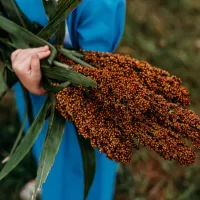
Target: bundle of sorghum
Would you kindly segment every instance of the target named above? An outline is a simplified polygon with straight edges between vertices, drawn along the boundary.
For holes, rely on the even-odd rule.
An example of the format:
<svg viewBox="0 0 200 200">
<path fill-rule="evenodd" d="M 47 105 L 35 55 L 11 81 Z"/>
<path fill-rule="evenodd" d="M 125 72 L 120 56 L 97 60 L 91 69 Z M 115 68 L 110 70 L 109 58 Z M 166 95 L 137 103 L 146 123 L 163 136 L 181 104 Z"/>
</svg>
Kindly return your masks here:
<svg viewBox="0 0 200 200">
<path fill-rule="evenodd" d="M 87 88 L 80 86 L 71 85 L 56 94 L 57 102 L 57 108 L 63 117 L 74 122 L 80 135 L 87 139 L 90 139 L 91 144 L 94 148 L 98 148 L 100 152 L 106 153 L 107 157 L 118 162 L 130 163 L 133 147 L 136 148 L 141 144 L 154 151 L 167 160 L 175 160 L 184 165 L 189 165 L 195 162 L 195 148 L 200 149 L 200 120 L 197 115 L 193 112 L 182 107 L 189 105 L 189 93 L 187 89 L 183 87 L 180 79 L 159 68 L 153 67 L 146 62 L 141 62 L 128 56 L 124 56 L 117 54 L 88 52 L 84 51 L 82 59 L 96 68 L 91 68 L 77 64 L 63 56 L 59 56 L 60 61 L 69 65 L 75 70 L 91 78 L 97 82 L 97 86 L 92 88 Z"/>
<path fill-rule="evenodd" d="M 163 70 L 153 67 L 145 62 L 141 62 L 128 56 L 121 56 L 117 54 L 89 52 L 85 51 L 79 52 L 63 48 L 63 43 L 65 35 L 65 18 L 82 0 L 60 0 L 58 4 L 54 1 L 43 1 L 44 10 L 49 18 L 49 23 L 44 27 L 28 21 L 13 0 L 0 1 L 0 36 L 1 55 L 4 65 L 4 70 L 0 74 L 0 100 L 18 79 L 12 69 L 11 54 L 14 50 L 19 49 L 37 47 L 48 45 L 51 51 L 51 55 L 40 63 L 43 79 L 42 84 L 48 92 L 47 98 L 34 121 L 30 120 L 30 127 L 25 136 L 21 139 L 27 116 L 32 116 L 31 105 L 27 89 L 23 88 L 26 105 L 24 122 L 9 156 L 4 161 L 8 161 L 0 172 L 0 180 L 16 167 L 28 152 L 36 140 L 50 112 L 47 130 L 37 172 L 36 185 L 32 199 L 36 199 L 36 194 L 45 180 L 54 161 L 64 133 L 65 121 L 55 110 L 54 92 L 57 100 L 57 108 L 65 119 L 73 121 L 77 128 L 79 134 L 90 141 L 92 147 L 97 148 L 109 158 L 119 162 L 130 163 L 133 148 L 138 149 L 141 144 L 154 151 L 167 160 L 175 160 L 184 165 L 189 165 L 195 162 L 195 148 L 200 150 L 200 119 L 191 111 L 185 109 L 184 107 L 189 105 L 189 93 L 187 89 L 183 88 L 180 79 Z M 86 199 L 95 174 L 95 152 L 85 141 L 80 139 L 79 142 L 82 152 L 84 176 L 84 199 Z M 53 44 L 49 43 L 50 38 Z M 7 14 L 4 18 L 2 14 Z M 58 83 L 58 87 L 54 88 Z"/>
</svg>

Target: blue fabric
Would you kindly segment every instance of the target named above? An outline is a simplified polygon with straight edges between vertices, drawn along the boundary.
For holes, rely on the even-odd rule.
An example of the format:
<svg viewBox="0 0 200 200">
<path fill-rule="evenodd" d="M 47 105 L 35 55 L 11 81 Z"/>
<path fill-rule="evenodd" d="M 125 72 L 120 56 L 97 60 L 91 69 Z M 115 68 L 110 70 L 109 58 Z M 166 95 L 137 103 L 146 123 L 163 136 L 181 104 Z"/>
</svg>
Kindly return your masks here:
<svg viewBox="0 0 200 200">
<path fill-rule="evenodd" d="M 67 22 L 69 29 L 70 36 L 73 46 L 87 50 L 102 51 L 113 52 L 120 41 L 124 29 L 125 13 L 125 0 L 84 0 L 68 17 Z M 83 200 L 83 175 L 81 154 L 73 124 L 67 121 L 64 135 L 61 146 L 58 153 L 54 164 L 50 172 L 46 182 L 43 186 L 42 196 L 42 200 Z M 117 167 L 116 163 L 106 158 L 105 155 L 96 151 L 97 161 L 97 167 L 94 181 L 87 200 L 111 200 L 113 197 L 113 193 L 115 185 L 115 180 Z M 44 26 L 48 21 L 42 6 L 42 0 L 15 0 L 26 16 L 31 20 L 39 23 Z M 38 162 L 47 127 L 47 121 L 39 137 L 34 145 L 33 150 L 34 156 Z M 17 105 L 21 119 L 23 117 L 24 109 L 24 101 L 20 85 L 16 84 L 14 88 L 15 92 Z M 34 116 L 36 116 L 44 101 L 45 96 L 38 96 L 30 94 L 33 106 Z M 27 124 L 26 129 L 27 131 L 28 126 Z"/>
</svg>

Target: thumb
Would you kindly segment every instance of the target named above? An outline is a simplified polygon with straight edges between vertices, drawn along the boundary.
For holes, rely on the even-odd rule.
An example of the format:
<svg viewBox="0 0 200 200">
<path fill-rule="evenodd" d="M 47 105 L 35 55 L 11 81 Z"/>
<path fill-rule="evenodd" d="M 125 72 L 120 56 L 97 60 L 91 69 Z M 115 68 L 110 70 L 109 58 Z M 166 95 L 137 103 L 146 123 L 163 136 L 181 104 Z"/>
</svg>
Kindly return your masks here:
<svg viewBox="0 0 200 200">
<path fill-rule="evenodd" d="M 33 76 L 38 76 L 38 79 L 40 75 L 41 77 L 40 64 L 40 60 L 38 55 L 36 54 L 35 54 L 31 56 L 31 72 Z"/>
</svg>

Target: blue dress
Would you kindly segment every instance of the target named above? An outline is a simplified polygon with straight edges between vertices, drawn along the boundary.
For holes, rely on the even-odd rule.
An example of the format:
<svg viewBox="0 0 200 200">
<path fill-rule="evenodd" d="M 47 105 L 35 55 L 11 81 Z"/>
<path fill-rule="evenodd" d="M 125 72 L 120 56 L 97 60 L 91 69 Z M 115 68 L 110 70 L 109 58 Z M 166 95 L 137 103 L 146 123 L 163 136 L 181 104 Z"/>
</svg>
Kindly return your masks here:
<svg viewBox="0 0 200 200">
<path fill-rule="evenodd" d="M 125 0 L 84 0 L 68 17 L 66 21 L 68 27 L 70 40 L 73 46 L 87 50 L 110 52 L 114 51 L 120 40 L 124 29 L 125 13 Z M 64 136 L 60 148 L 53 166 L 48 176 L 47 180 L 42 189 L 42 200 L 83 200 L 83 174 L 81 153 L 78 143 L 74 126 L 72 122 L 66 122 L 66 126 Z M 118 164 L 106 158 L 105 155 L 96 151 L 96 155 L 97 159 L 96 163 L 97 167 L 94 181 L 88 196 L 88 200 L 109 200 L 113 199 L 113 194 L 115 185 L 115 181 L 117 166 Z M 19 7 L 29 19 L 29 20 L 37 22 L 44 26 L 48 21 L 42 6 L 42 0 L 15 0 Z M 33 147 L 33 154 L 38 162 L 39 159 L 47 127 L 47 122 Z M 24 108 L 24 101 L 20 85 L 16 84 L 14 87 L 16 98 L 17 107 L 19 111 L 20 118 L 23 118 Z M 45 96 L 38 96 L 30 94 L 33 107 L 34 117 L 37 114 L 45 100 Z"/>
</svg>

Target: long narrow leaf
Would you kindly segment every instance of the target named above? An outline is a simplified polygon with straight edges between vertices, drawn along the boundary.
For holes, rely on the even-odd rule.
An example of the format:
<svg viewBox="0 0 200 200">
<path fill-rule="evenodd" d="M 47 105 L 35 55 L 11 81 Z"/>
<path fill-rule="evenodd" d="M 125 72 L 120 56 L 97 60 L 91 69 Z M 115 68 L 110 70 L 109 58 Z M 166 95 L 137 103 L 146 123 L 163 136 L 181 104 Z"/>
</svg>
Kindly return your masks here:
<svg viewBox="0 0 200 200">
<path fill-rule="evenodd" d="M 19 9 L 14 0 L 2 0 L 1 2 L 8 17 L 11 20 L 17 24 L 27 29 L 29 28 L 31 24 L 29 22 L 22 13 Z M 23 40 L 20 39 L 22 38 L 19 38 L 13 35 L 11 35 L 11 40 L 16 44 L 22 48 L 29 48 L 29 45 Z"/>
<path fill-rule="evenodd" d="M 28 118 L 29 124 L 29 126 L 31 126 L 34 120 L 33 109 L 32 103 L 31 100 L 29 93 L 29 92 L 22 84 L 23 96 L 24 94 L 25 105 L 27 109 Z"/>
<path fill-rule="evenodd" d="M 42 151 L 40 160 L 37 174 L 35 190 L 33 196 L 32 195 L 32 200 L 35 200 L 37 193 L 38 189 L 39 191 L 41 187 L 44 182 L 45 182 L 49 172 L 53 164 L 60 145 L 61 143 L 64 132 L 65 124 L 66 124 L 66 120 L 56 111 L 54 115 L 51 114 L 50 118 L 52 121 L 52 125 L 50 122 L 49 126 L 45 140 Z"/>
<path fill-rule="evenodd" d="M 62 48 L 58 50 L 63 54 L 63 55 L 79 64 L 83 66 L 86 66 L 90 68 L 94 68 L 94 67 L 87 63 L 82 60 L 76 56 L 75 57 L 75 53 L 73 53 L 73 51 L 68 50 L 64 48 Z"/>
<path fill-rule="evenodd" d="M 0 101 L 2 99 L 9 89 L 9 87 L 7 85 L 2 72 L 0 72 Z"/>
<path fill-rule="evenodd" d="M 41 25 L 35 22 L 30 22 L 26 16 L 23 13 L 18 6 L 14 0 L 1 0 L 0 2 L 0 6 L 3 11 L 4 9 L 5 14 L 9 17 L 8 18 L 17 24 L 23 27 L 36 34 L 42 29 Z"/>
<path fill-rule="evenodd" d="M 55 96 L 51 94 L 50 96 L 51 102 L 51 112 L 48 124 L 48 127 L 46 136 L 45 141 L 43 146 L 41 155 L 39 163 L 38 171 L 36 181 L 35 190 L 32 196 L 32 199 L 35 199 L 37 195 L 37 191 L 41 188 L 41 186 L 43 183 L 43 167 L 46 161 L 45 158 L 46 160 L 46 153 L 48 152 L 45 152 L 46 146 L 46 142 L 50 132 L 51 132 L 54 119 L 55 109 L 56 102 L 55 97 Z"/>
<path fill-rule="evenodd" d="M 96 82 L 89 78 L 71 69 L 69 69 L 62 67 L 56 66 L 51 68 L 42 66 L 44 67 L 40 68 L 42 69 L 42 74 L 51 79 L 62 81 L 70 81 L 72 83 L 85 86 L 86 87 L 92 87 L 96 86 Z"/>
<path fill-rule="evenodd" d="M 27 18 L 25 18 L 25 17 L 20 10 L 16 4 L 14 0 L 1 0 L 1 3 L 9 19 L 21 26 L 27 29 L 28 29 L 28 25 L 27 24 L 31 25 L 29 24 L 31 23 L 29 23 Z"/>
<path fill-rule="evenodd" d="M 44 27 L 38 34 L 38 36 L 42 38 L 47 40 L 53 37 L 57 31 L 61 22 L 65 20 L 69 13 L 75 8 L 76 8 L 81 1 L 82 0 L 60 0 L 58 8 L 55 14 L 51 16 L 51 19 L 47 26 Z M 59 5 L 63 4 L 62 5 L 62 6 Z"/>
<path fill-rule="evenodd" d="M 66 25 L 66 21 L 65 20 L 61 22 L 58 30 L 56 34 L 56 38 L 54 44 L 55 46 L 60 48 L 63 47 L 64 43 L 65 34 L 66 30 L 65 31 Z"/>
<path fill-rule="evenodd" d="M 9 88 L 12 88 L 15 83 L 19 80 L 15 73 L 11 71 L 7 68 L 6 69 L 6 82 Z"/>
<path fill-rule="evenodd" d="M 17 137 L 13 146 L 11 150 L 9 158 L 10 157 L 12 156 L 15 151 L 19 143 L 22 138 L 25 126 L 28 116 L 28 112 L 30 108 L 28 107 L 30 107 L 30 103 L 29 100 L 31 99 L 28 99 L 28 92 L 22 85 L 23 89 L 24 96 L 25 102 L 25 108 L 24 115 L 23 119 L 22 124 Z M 32 115 L 32 119 L 33 121 L 33 117 Z M 32 112 L 31 115 L 33 114 Z"/>
<path fill-rule="evenodd" d="M 11 71 L 13 71 L 11 65 L 10 60 L 10 56 L 11 52 L 9 48 L 8 49 L 5 45 L 1 45 L 1 47 L 0 52 L 4 67 L 4 75 L 1 72 L 0 75 L 0 100 L 1 100 L 11 87 L 16 83 L 18 79 L 16 75 Z M 5 75 L 5 77 L 3 76 Z"/>
<path fill-rule="evenodd" d="M 56 12 L 57 5 L 57 1 L 56 3 L 55 0 L 51 0 L 47 1 L 46 0 L 42 0 L 44 9 L 45 9 L 46 14 L 50 21 L 51 20 L 51 16 Z M 59 28 L 59 26 L 56 26 L 56 27 L 52 29 L 52 33 L 49 37 L 49 34 L 47 37 L 43 37 L 43 39 L 50 40 L 48 39 L 52 39 L 50 38 L 55 35 L 55 34 Z M 38 34 L 41 38 L 40 32 Z"/>
<path fill-rule="evenodd" d="M 54 46 L 49 43 L 46 41 L 42 39 L 25 29 L 19 26 L 11 21 L 7 19 L 2 16 L 0 16 L 0 28 L 1 28 L 6 31 L 12 35 L 16 36 L 14 37 L 20 38 L 27 42 L 29 44 L 33 45 L 37 47 L 45 45 L 47 45 L 49 46 L 51 50 L 51 54 L 48 59 L 49 63 L 52 63 L 54 59 L 56 56 L 57 52 Z M 21 46 L 18 46 L 16 47 L 21 48 Z"/>
<path fill-rule="evenodd" d="M 12 35 L 10 36 L 12 41 L 15 45 L 16 46 L 19 48 L 25 49 L 30 48 L 30 47 L 28 43 L 25 42 L 27 41 L 21 40 L 18 36 Z"/>
<path fill-rule="evenodd" d="M 82 136 L 78 135 L 78 139 L 81 150 L 83 163 L 84 177 L 84 200 L 86 200 L 87 197 L 90 189 L 92 185 L 94 179 L 96 168 L 96 156 L 94 148 L 93 149 L 89 141 L 89 140 L 84 139 Z"/>
<path fill-rule="evenodd" d="M 50 19 L 50 17 L 54 14 L 56 10 L 57 4 L 56 0 L 47 0 L 49 1 L 45 0 L 42 0 L 43 6 L 45 10 L 45 12 L 48 18 Z"/>
<path fill-rule="evenodd" d="M 6 45 L 1 44 L 0 53 L 2 57 L 2 61 L 3 61 L 5 67 L 8 68 L 12 73 L 13 71 L 10 59 L 11 55 L 11 51 L 10 48 L 5 46 Z M 2 39 L 3 41 L 3 38 L 0 38 L 0 44 Z"/>
<path fill-rule="evenodd" d="M 57 4 L 56 0 L 51 0 L 45 1 L 47 0 L 42 0 L 44 9 L 45 9 L 46 14 L 49 19 L 50 20 L 51 20 L 51 16 L 55 13 L 57 8 Z M 61 22 L 58 29 L 56 33 L 56 38 L 54 42 L 54 45 L 57 46 L 62 47 L 64 42 L 65 32 L 65 22 L 66 24 L 65 20 Z"/>
<path fill-rule="evenodd" d="M 29 151 L 33 145 L 37 138 L 43 126 L 45 121 L 45 117 L 48 109 L 49 109 L 50 103 L 49 98 L 47 98 L 37 117 L 26 134 L 21 142 L 14 153 L 11 157 L 9 161 L 7 162 L 3 168 L 0 173 L 0 180 L 1 180 L 13 170 L 25 156 Z"/>
<path fill-rule="evenodd" d="M 67 81 L 63 83 L 62 83 L 59 85 L 48 90 L 47 89 L 48 92 L 57 93 L 65 88 L 71 84 L 71 82 Z"/>
</svg>

